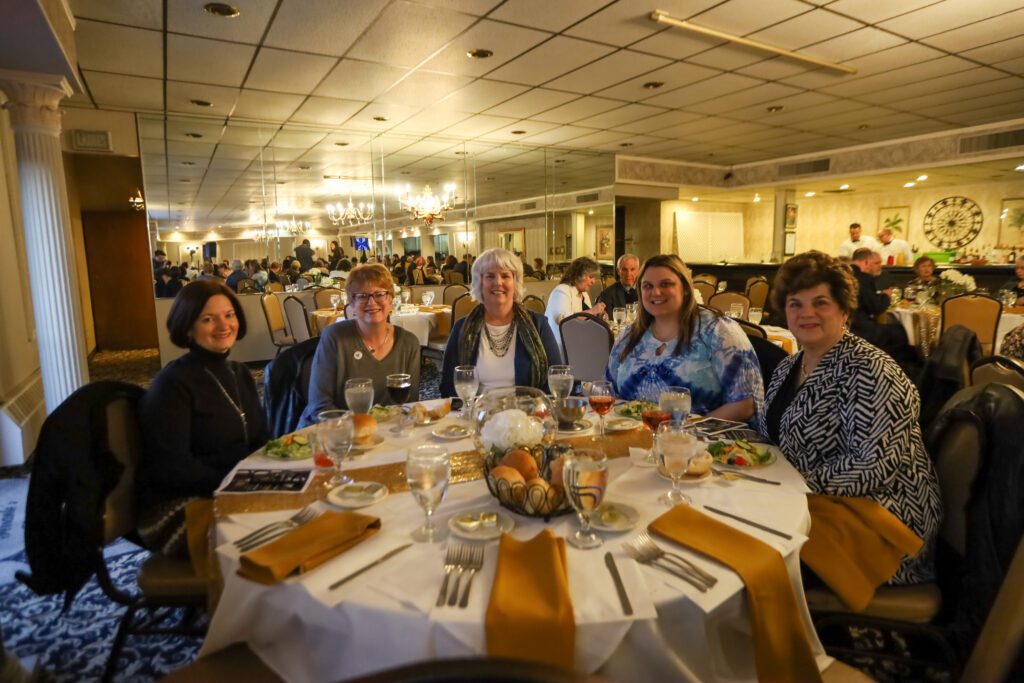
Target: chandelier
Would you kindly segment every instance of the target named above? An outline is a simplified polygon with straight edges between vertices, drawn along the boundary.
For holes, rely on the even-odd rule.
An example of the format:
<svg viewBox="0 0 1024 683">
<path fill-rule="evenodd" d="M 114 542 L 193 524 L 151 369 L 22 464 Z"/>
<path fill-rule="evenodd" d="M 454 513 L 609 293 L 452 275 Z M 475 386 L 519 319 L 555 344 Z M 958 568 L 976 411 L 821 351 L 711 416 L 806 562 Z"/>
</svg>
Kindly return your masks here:
<svg viewBox="0 0 1024 683">
<path fill-rule="evenodd" d="M 357 207 L 350 196 L 347 206 L 342 204 L 327 204 L 326 207 L 327 214 L 333 225 L 337 226 L 342 225 L 356 225 L 372 221 L 374 216 L 374 208 L 373 204 L 366 204 L 361 202 Z"/>
<path fill-rule="evenodd" d="M 444 186 L 444 194 L 440 196 L 434 194 L 429 185 L 424 186 L 423 191 L 417 196 L 411 195 L 410 186 L 406 186 L 404 193 L 400 191 L 398 197 L 401 208 L 408 211 L 414 219 L 423 221 L 425 225 L 429 226 L 437 219 L 443 220 L 444 212 L 452 208 L 453 202 L 457 200 L 454 184 L 450 183 Z"/>
<path fill-rule="evenodd" d="M 141 211 L 145 209 L 145 201 L 140 190 L 136 187 L 135 193 L 129 197 L 128 202 L 131 209 L 135 211 Z"/>
<path fill-rule="evenodd" d="M 285 232 L 293 236 L 303 235 L 309 232 L 312 227 L 310 221 L 297 221 L 293 216 L 290 221 L 278 221 L 276 225 L 279 232 Z"/>
<path fill-rule="evenodd" d="M 268 246 L 279 237 L 278 231 L 276 227 L 275 227 L 262 224 L 255 227 L 251 233 L 253 241 L 259 244 L 268 245 Z"/>
</svg>

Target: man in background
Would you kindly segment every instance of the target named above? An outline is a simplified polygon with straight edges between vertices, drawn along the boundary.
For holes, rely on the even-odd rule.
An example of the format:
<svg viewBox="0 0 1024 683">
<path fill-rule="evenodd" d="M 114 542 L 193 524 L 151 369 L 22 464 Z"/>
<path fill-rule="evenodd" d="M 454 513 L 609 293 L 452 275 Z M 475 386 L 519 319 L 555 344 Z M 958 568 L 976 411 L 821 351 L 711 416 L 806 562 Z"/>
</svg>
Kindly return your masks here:
<svg viewBox="0 0 1024 683">
<path fill-rule="evenodd" d="M 636 282 L 640 268 L 639 258 L 633 254 L 624 254 L 617 259 L 616 270 L 618 277 L 617 282 L 603 290 L 597 298 L 597 303 L 605 303 L 605 310 L 610 312 L 617 308 L 624 308 L 627 303 L 636 303 L 639 297 L 636 287 Z"/>
<path fill-rule="evenodd" d="M 314 253 L 309 239 L 304 239 L 301 245 L 295 249 L 295 257 L 299 260 L 300 266 L 302 272 L 308 272 L 313 268 L 314 262 Z"/>
<path fill-rule="evenodd" d="M 853 252 L 851 266 L 858 285 L 857 309 L 851 314 L 850 331 L 886 352 L 896 360 L 908 375 L 912 376 L 917 367 L 915 354 L 909 344 L 905 329 L 898 321 L 892 320 L 880 323 L 879 317 L 887 311 L 891 303 L 889 290 L 879 291 L 876 274 L 881 272 L 881 256 L 869 248 L 861 248 Z"/>
<path fill-rule="evenodd" d="M 877 250 L 881 259 L 882 265 L 887 266 L 900 265 L 900 266 L 913 264 L 913 255 L 909 244 L 904 240 L 894 238 L 893 231 L 889 228 L 883 228 L 878 234 L 878 239 L 881 243 Z"/>
<path fill-rule="evenodd" d="M 843 242 L 839 249 L 839 257 L 852 258 L 855 251 L 864 248 L 876 250 L 878 245 L 876 240 L 869 236 L 862 234 L 862 229 L 860 223 L 852 223 L 849 227 L 850 238 Z"/>
<path fill-rule="evenodd" d="M 231 266 L 232 270 L 230 274 L 227 276 L 226 285 L 233 291 L 238 292 L 238 282 L 248 276 L 243 269 L 243 265 L 242 261 L 238 259 L 234 259 Z"/>
</svg>

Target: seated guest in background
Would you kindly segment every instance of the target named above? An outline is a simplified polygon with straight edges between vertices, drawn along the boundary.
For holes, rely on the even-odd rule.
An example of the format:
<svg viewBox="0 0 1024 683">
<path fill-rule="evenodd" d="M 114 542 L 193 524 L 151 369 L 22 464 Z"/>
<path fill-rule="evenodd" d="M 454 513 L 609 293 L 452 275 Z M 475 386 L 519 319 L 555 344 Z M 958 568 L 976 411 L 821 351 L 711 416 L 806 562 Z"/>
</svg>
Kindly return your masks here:
<svg viewBox="0 0 1024 683">
<path fill-rule="evenodd" d="M 345 257 L 344 251 L 336 240 L 332 240 L 330 243 L 329 255 L 328 259 L 330 263 L 330 270 L 337 270 L 337 264 L 341 259 Z"/>
<path fill-rule="evenodd" d="M 269 277 L 266 271 L 263 269 L 258 261 L 252 260 L 248 269 L 246 270 L 249 276 L 256 284 L 259 291 L 264 291 L 267 283 L 269 282 Z"/>
<path fill-rule="evenodd" d="M 763 382 L 757 357 L 745 333 L 735 321 L 707 308 L 697 307 L 690 272 L 677 255 L 656 255 L 646 260 L 640 273 L 641 305 L 636 321 L 617 341 L 612 350 L 606 373 L 618 397 L 629 400 L 643 399 L 657 401 L 661 390 L 671 386 L 686 386 L 691 392 L 693 412 L 738 421 L 751 421 L 759 411 L 763 397 Z"/>
<path fill-rule="evenodd" d="M 172 298 L 176 296 L 182 288 L 181 275 L 177 267 L 167 266 L 160 272 L 156 282 L 155 289 L 156 298 Z"/>
<path fill-rule="evenodd" d="M 529 386 L 547 391 L 547 366 L 562 363 L 559 346 L 545 316 L 522 307 L 523 289 L 522 263 L 512 252 L 498 247 L 484 251 L 474 264 L 470 292 L 473 299 L 481 304 L 455 323 L 448 340 L 441 371 L 441 396 L 456 396 L 454 385 L 454 368 L 460 365 L 476 365 L 481 392 L 494 387 Z"/>
<path fill-rule="evenodd" d="M 905 240 L 894 238 L 893 231 L 889 228 L 883 228 L 878 234 L 878 239 L 880 244 L 877 250 L 881 259 L 882 265 L 887 266 L 900 265 L 900 266 L 909 264 L 913 259 L 912 251 L 909 244 Z"/>
<path fill-rule="evenodd" d="M 1016 260 L 1015 265 L 1015 276 L 1003 285 L 1001 289 L 1009 290 L 1013 292 L 1017 298 L 1015 304 L 1017 306 L 1024 306 L 1024 255 Z"/>
<path fill-rule="evenodd" d="M 603 290 L 597 299 L 598 303 L 604 304 L 606 313 L 616 308 L 625 307 L 627 303 L 637 303 L 639 298 L 636 288 L 636 282 L 640 267 L 639 258 L 633 254 L 624 254 L 617 259 L 616 270 L 618 277 L 617 282 Z"/>
<path fill-rule="evenodd" d="M 542 280 L 546 278 L 546 274 L 545 267 L 543 259 L 539 258 L 535 258 L 533 262 L 533 269 L 535 276 Z"/>
<path fill-rule="evenodd" d="M 214 266 L 211 261 L 207 261 L 203 263 L 201 272 L 198 276 L 197 280 L 207 280 L 216 279 L 214 275 Z"/>
<path fill-rule="evenodd" d="M 227 360 L 233 344 L 246 335 L 246 321 L 237 297 L 225 284 L 209 279 L 188 284 L 174 301 L 166 321 L 172 343 L 190 351 L 161 368 L 138 406 L 144 446 L 138 468 L 137 489 L 138 530 L 147 549 L 170 556 L 186 557 L 185 506 L 196 498 L 208 498 L 237 463 L 266 442 L 268 435 L 261 405 L 250 371 L 241 363 Z"/>
<path fill-rule="evenodd" d="M 226 281 L 226 285 L 233 291 L 238 292 L 238 283 L 239 281 L 248 277 L 243 268 L 243 262 L 238 259 L 233 259 L 231 267 L 231 272 Z"/>
<path fill-rule="evenodd" d="M 453 266 L 453 270 L 462 274 L 464 281 L 468 283 L 470 281 L 469 254 L 467 253 L 463 255 L 462 260 L 458 262 Z"/>
<path fill-rule="evenodd" d="M 154 274 L 157 275 L 163 270 L 166 262 L 166 253 L 162 250 L 155 250 L 153 259 L 152 259 Z"/>
<path fill-rule="evenodd" d="M 862 234 L 862 229 L 860 223 L 852 223 L 849 227 L 850 238 L 844 241 L 839 248 L 839 256 L 842 257 L 852 258 L 855 251 L 862 248 L 876 249 L 878 245 L 876 240 L 869 236 Z"/>
<path fill-rule="evenodd" d="M 877 501 L 930 546 L 938 531 L 941 513 L 940 493 L 931 462 L 923 446 L 918 420 L 920 397 L 912 382 L 891 358 L 844 328 L 857 304 L 858 285 L 849 267 L 821 252 L 811 251 L 791 258 L 780 268 L 772 287 L 774 308 L 785 311 L 788 325 L 803 351 L 782 361 L 774 373 L 766 395 L 760 430 L 778 444 L 789 461 L 800 471 L 813 493 L 864 498 Z M 890 583 L 902 584 L 932 579 L 931 554 L 928 550 L 904 561 Z"/>
<path fill-rule="evenodd" d="M 533 268 L 521 254 L 517 254 L 522 264 L 524 275 L 526 277 L 536 277 L 535 273 Z"/>
<path fill-rule="evenodd" d="M 880 256 L 870 249 L 864 248 L 854 252 L 851 268 L 858 285 L 856 300 L 857 304 L 851 315 L 850 331 L 888 353 L 904 367 L 912 367 L 915 361 L 905 330 L 898 321 L 879 322 L 878 317 L 887 311 L 892 303 L 887 289 L 880 292 L 873 271 L 880 269 Z"/>
<path fill-rule="evenodd" d="M 283 279 L 284 275 L 282 267 L 280 263 L 276 261 L 270 263 L 267 272 L 269 282 L 275 282 L 284 284 Z"/>
<path fill-rule="evenodd" d="M 374 404 L 390 404 L 386 379 L 389 374 L 410 374 L 412 384 L 408 401 L 418 400 L 420 372 L 420 343 L 415 335 L 389 322 L 394 294 L 392 277 L 381 264 L 367 264 L 354 267 L 345 282 L 348 319 L 330 325 L 322 334 L 312 363 L 308 402 L 300 421 L 301 426 L 315 424 L 319 412 L 334 408 L 346 409 L 344 390 L 346 380 L 356 378 L 373 379 Z"/>
<path fill-rule="evenodd" d="M 288 268 L 285 273 L 293 285 L 302 275 L 302 271 L 300 269 L 301 263 L 297 260 L 291 260 L 288 264 Z"/>
<path fill-rule="evenodd" d="M 439 272 L 443 275 L 447 271 L 452 269 L 456 266 L 458 262 L 454 255 L 450 254 L 444 259 Z"/>
<path fill-rule="evenodd" d="M 935 287 L 941 282 L 939 277 L 935 275 L 935 263 L 932 258 L 925 256 L 921 256 L 915 260 L 913 266 L 915 277 L 907 285 Z"/>
<path fill-rule="evenodd" d="M 216 265 L 215 273 L 220 280 L 225 281 L 231 275 L 232 271 L 229 265 L 225 262 Z"/>
<path fill-rule="evenodd" d="M 1004 335 L 1000 349 L 1000 355 L 1011 357 L 1019 360 L 1024 361 L 1024 323 L 1012 329 Z"/>
<path fill-rule="evenodd" d="M 600 268 L 597 262 L 588 257 L 581 257 L 574 260 L 566 270 L 557 286 L 549 294 L 545 313 L 552 328 L 558 337 L 559 324 L 565 317 L 580 312 L 586 312 L 601 317 L 605 310 L 605 304 L 601 303 L 592 306 L 588 292 L 600 274 Z"/>
</svg>

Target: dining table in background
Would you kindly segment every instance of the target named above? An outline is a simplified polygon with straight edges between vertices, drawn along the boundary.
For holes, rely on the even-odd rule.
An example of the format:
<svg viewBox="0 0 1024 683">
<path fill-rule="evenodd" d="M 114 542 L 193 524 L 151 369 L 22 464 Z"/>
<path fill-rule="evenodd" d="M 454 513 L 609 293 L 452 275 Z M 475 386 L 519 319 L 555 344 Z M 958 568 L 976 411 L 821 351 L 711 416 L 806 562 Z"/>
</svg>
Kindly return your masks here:
<svg viewBox="0 0 1024 683">
<path fill-rule="evenodd" d="M 910 345 L 919 349 L 924 357 L 928 357 L 941 336 L 941 307 L 933 305 L 918 306 L 900 304 L 890 309 L 887 313 L 902 324 L 906 332 Z M 1003 339 L 1008 332 L 1024 323 L 1024 307 L 1008 307 L 1003 309 L 996 331 L 993 353 L 999 353 Z"/>
<path fill-rule="evenodd" d="M 425 659 L 482 655 L 486 652 L 484 618 L 497 560 L 497 543 L 485 545 L 485 561 L 466 610 L 433 605 L 444 573 L 445 544 L 417 544 L 333 591 L 330 585 L 409 541 L 409 533 L 422 523 L 422 511 L 408 493 L 404 473 L 405 454 L 412 445 L 428 442 L 444 443 L 451 455 L 452 483 L 436 516 L 440 525 L 457 515 L 486 509 L 514 518 L 513 537 L 525 541 L 545 528 L 567 537 L 578 526 L 574 515 L 556 516 L 548 522 L 515 514 L 499 506 L 483 481 L 482 460 L 470 437 L 451 442 L 432 435 L 433 426 L 414 427 L 398 438 L 385 430 L 385 442 L 346 463 L 346 472 L 358 481 L 378 481 L 388 485 L 389 496 L 359 512 L 381 518 L 382 531 L 312 571 L 268 587 L 238 577 L 239 553 L 231 542 L 266 523 L 288 517 L 296 509 L 325 495 L 321 473 L 304 493 L 223 494 L 215 496 L 215 561 L 224 585 L 201 654 L 208 654 L 243 640 L 282 678 L 299 683 L 338 680 Z M 671 486 L 654 468 L 640 465 L 652 439 L 644 428 L 608 434 L 600 444 L 611 460 L 607 501 L 636 508 L 640 524 L 625 533 L 600 532 L 606 542 L 600 550 L 588 551 L 567 547 L 570 589 L 576 618 L 575 668 L 624 682 L 659 680 L 702 681 L 740 681 L 756 679 L 745 591 L 739 576 L 721 564 L 660 539 L 658 544 L 684 555 L 720 580 L 704 594 L 681 579 L 629 559 L 620 546 L 667 509 L 657 498 Z M 723 517 L 712 516 L 778 549 L 784 558 L 803 622 L 820 670 L 831 664 L 812 627 L 803 592 L 798 555 L 810 525 L 803 478 L 783 457 L 757 473 L 782 483 L 780 487 L 717 477 L 686 489 L 696 505 L 716 506 L 793 536 L 789 541 Z M 602 558 L 606 551 L 614 553 L 634 614 L 625 617 Z M 239 468 L 310 468 L 311 461 L 276 461 L 256 453 L 243 460 Z M 575 445 L 593 445 L 591 434 L 559 435 Z M 450 415 L 441 426 L 458 419 Z"/>
<path fill-rule="evenodd" d="M 795 337 L 787 328 L 770 325 L 762 325 L 761 327 L 765 330 L 768 339 L 785 350 L 790 355 L 797 353 L 801 348 Z"/>
<path fill-rule="evenodd" d="M 415 308 L 403 311 L 397 305 L 390 318 L 393 324 L 410 332 L 416 336 L 421 346 L 427 344 L 433 335 L 447 335 L 451 328 L 451 308 L 446 306 L 425 306 L 415 305 Z M 343 310 L 336 311 L 329 307 L 315 310 L 311 316 L 313 323 L 313 333 L 318 335 L 331 324 L 345 318 Z"/>
</svg>

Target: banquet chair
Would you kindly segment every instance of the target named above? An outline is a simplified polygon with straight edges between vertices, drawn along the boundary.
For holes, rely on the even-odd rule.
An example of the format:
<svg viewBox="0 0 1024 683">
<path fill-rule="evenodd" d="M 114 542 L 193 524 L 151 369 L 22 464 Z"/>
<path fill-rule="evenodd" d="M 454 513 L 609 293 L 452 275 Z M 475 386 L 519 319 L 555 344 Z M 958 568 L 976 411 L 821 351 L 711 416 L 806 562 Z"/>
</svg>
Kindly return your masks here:
<svg viewBox="0 0 1024 683">
<path fill-rule="evenodd" d="M 424 274 L 423 270 L 419 268 L 415 268 L 410 272 L 412 273 L 413 285 L 421 285 L 419 286 L 425 285 Z"/>
<path fill-rule="evenodd" d="M 750 286 L 755 282 L 761 281 L 768 282 L 767 277 L 761 275 L 749 276 L 746 281 L 744 287 L 744 291 L 749 290 Z"/>
<path fill-rule="evenodd" d="M 319 338 L 312 338 L 285 350 L 265 365 L 263 381 L 263 403 L 267 425 L 272 438 L 278 438 L 297 430 L 302 413 L 308 402 L 308 397 L 312 364 L 319 342 Z"/>
<path fill-rule="evenodd" d="M 285 298 L 282 305 L 287 319 L 288 327 L 291 332 L 291 336 L 296 345 L 312 337 L 310 326 L 309 317 L 305 304 L 296 296 L 290 295 Z"/>
<path fill-rule="evenodd" d="M 264 291 L 268 293 L 277 292 L 281 292 L 285 291 L 283 283 L 277 282 L 268 282 L 264 289 Z"/>
<path fill-rule="evenodd" d="M 1008 384 L 1024 390 L 1024 362 L 1014 358 L 1000 355 L 986 356 L 975 361 L 970 366 L 970 375 L 971 385 L 976 385 L 994 382 Z"/>
<path fill-rule="evenodd" d="M 250 294 L 259 293 L 259 290 L 254 280 L 250 278 L 243 278 L 237 282 L 236 288 L 237 294 Z"/>
<path fill-rule="evenodd" d="M 726 291 L 714 294 L 710 299 L 705 301 L 706 305 L 723 313 L 728 315 L 730 311 L 730 307 L 735 304 L 740 304 L 742 307 L 741 317 L 746 319 L 751 305 L 750 299 L 744 294 Z"/>
<path fill-rule="evenodd" d="M 477 302 L 472 299 L 471 295 L 468 292 L 455 299 L 452 305 L 452 318 L 451 323 L 454 328 L 455 322 L 466 315 L 477 306 Z"/>
<path fill-rule="evenodd" d="M 315 309 L 319 310 L 332 307 L 330 299 L 333 294 L 341 295 L 342 290 L 336 287 L 326 287 L 315 292 L 313 298 Z"/>
<path fill-rule="evenodd" d="M 546 313 L 546 307 L 544 302 L 541 298 L 534 295 L 527 295 L 522 302 L 523 306 L 529 310 L 535 312 L 542 314 Z"/>
<path fill-rule="evenodd" d="M 743 319 L 736 319 L 736 321 L 741 327 L 748 337 L 756 337 L 767 341 L 768 337 L 766 330 L 761 326 Z"/>
<path fill-rule="evenodd" d="M 244 681 L 248 683 L 284 683 L 282 679 L 261 661 L 246 643 L 236 643 L 226 648 L 199 658 L 187 665 L 159 679 L 159 683 L 224 683 L 232 681 Z"/>
<path fill-rule="evenodd" d="M 559 324 L 559 329 L 565 362 L 572 367 L 575 381 L 591 381 L 604 379 L 606 365 L 614 343 L 614 337 L 607 323 L 601 319 L 589 313 L 581 312 L 564 317 Z"/>
<path fill-rule="evenodd" d="M 693 276 L 694 281 L 700 280 L 705 282 L 709 284 L 714 288 L 716 288 L 718 284 L 718 277 L 712 274 L 706 273 L 701 273 Z"/>
<path fill-rule="evenodd" d="M 279 354 L 282 348 L 294 346 L 296 342 L 293 337 L 289 336 L 280 298 L 271 293 L 261 295 L 261 302 L 272 343 L 277 347 L 277 354 Z"/>
<path fill-rule="evenodd" d="M 442 305 L 452 305 L 456 299 L 469 292 L 469 288 L 462 284 L 453 284 L 445 287 L 442 293 Z"/>
<path fill-rule="evenodd" d="M 707 305 L 711 298 L 716 292 L 714 284 L 703 280 L 694 280 L 694 289 L 700 293 L 703 304 Z"/>
<path fill-rule="evenodd" d="M 766 279 L 762 279 L 747 283 L 746 291 L 746 295 L 750 301 L 750 306 L 764 309 L 767 299 L 770 286 Z"/>
<path fill-rule="evenodd" d="M 984 355 L 992 355 L 995 346 L 996 334 L 1002 311 L 1002 304 L 996 299 L 986 295 L 968 293 L 951 297 L 942 302 L 941 311 L 940 335 L 953 325 L 960 324 L 972 330 L 978 337 Z"/>
<path fill-rule="evenodd" d="M 465 284 L 465 278 L 462 273 L 448 268 L 443 275 L 445 284 L 453 285 L 456 284 Z"/>
</svg>

